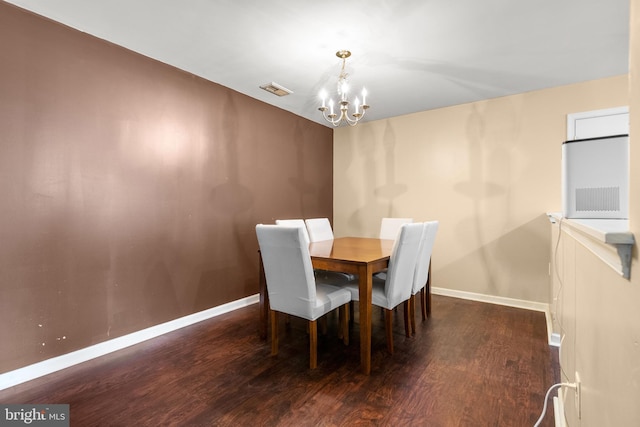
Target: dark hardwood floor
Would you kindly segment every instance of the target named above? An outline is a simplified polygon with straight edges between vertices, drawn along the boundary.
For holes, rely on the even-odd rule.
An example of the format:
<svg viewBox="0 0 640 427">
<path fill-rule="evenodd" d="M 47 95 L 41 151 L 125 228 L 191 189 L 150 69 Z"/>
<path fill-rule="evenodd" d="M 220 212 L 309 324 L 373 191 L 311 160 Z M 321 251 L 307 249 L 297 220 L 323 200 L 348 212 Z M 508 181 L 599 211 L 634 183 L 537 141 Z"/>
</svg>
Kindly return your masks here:
<svg viewBox="0 0 640 427">
<path fill-rule="evenodd" d="M 433 316 L 423 323 L 417 318 L 417 334 L 411 338 L 405 338 L 401 310 L 394 317 L 394 355 L 387 354 L 383 315 L 374 308 L 371 376 L 360 374 L 358 319 L 352 324 L 350 345 L 346 348 L 337 337 L 337 315 L 329 315 L 327 335 L 318 337 L 318 369 L 309 370 L 306 323 L 293 317 L 289 326 L 280 325 L 280 354 L 276 357 L 270 357 L 270 343 L 259 339 L 257 333 L 258 307 L 253 306 L 220 316 L 100 358 L 0 392 L 0 403 L 70 403 L 71 426 L 340 426 L 363 425 L 400 426 L 532 426 L 540 415 L 546 390 L 559 379 L 558 351 L 547 345 L 545 318 L 543 313 L 433 295 Z M 544 425 L 553 426 L 552 405 L 550 401 Z"/>
</svg>

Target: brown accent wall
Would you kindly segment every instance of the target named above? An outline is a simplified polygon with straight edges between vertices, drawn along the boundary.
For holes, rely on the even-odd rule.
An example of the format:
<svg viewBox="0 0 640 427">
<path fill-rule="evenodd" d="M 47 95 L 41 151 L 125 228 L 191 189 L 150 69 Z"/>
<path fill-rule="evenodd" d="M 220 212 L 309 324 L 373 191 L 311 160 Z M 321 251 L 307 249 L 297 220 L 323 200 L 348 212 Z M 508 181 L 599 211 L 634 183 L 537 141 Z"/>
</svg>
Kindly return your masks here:
<svg viewBox="0 0 640 427">
<path fill-rule="evenodd" d="M 0 373 L 5 372 L 256 293 L 258 266 L 254 224 L 282 217 L 332 216 L 332 130 L 182 71 L 14 7 L 0 1 L 0 344 Z"/>
</svg>

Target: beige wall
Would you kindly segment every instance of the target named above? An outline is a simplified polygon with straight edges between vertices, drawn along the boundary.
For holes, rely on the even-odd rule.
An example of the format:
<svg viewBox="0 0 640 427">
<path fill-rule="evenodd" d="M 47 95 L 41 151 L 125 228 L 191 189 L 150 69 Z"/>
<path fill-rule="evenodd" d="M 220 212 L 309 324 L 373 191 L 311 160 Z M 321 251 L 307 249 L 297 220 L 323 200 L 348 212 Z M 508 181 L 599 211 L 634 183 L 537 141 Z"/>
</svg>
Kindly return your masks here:
<svg viewBox="0 0 640 427">
<path fill-rule="evenodd" d="M 623 279 L 584 246 L 569 236 L 565 226 L 558 244 L 558 276 L 553 279 L 560 284 L 557 303 L 557 325 L 562 338 L 561 353 L 562 381 L 574 382 L 578 372 L 581 383 L 581 414 L 576 410 L 574 392 L 570 389 L 565 392 L 566 417 L 569 425 L 582 427 L 595 426 L 640 426 L 640 327 L 640 269 L 637 245 L 634 249 L 630 280 Z M 629 99 L 631 156 L 630 161 L 630 228 L 637 240 L 640 236 L 640 154 L 636 135 L 640 134 L 640 37 L 640 9 L 637 3 L 631 2 Z M 553 227 L 553 241 L 558 237 L 558 227 Z"/>
<path fill-rule="evenodd" d="M 637 148 L 637 141 L 634 145 L 633 135 L 640 134 L 640 4 L 631 0 L 630 14 L 631 12 L 630 27 L 630 57 L 629 90 L 631 158 L 630 167 L 630 205 L 631 227 L 637 240 L 640 238 L 640 198 L 638 191 L 640 191 L 640 148 Z M 632 275 L 632 282 L 640 286 L 640 274 Z M 638 262 L 638 249 L 634 250 L 634 261 Z"/>
<path fill-rule="evenodd" d="M 560 210 L 561 143 L 566 139 L 566 114 L 571 113 L 627 105 L 628 79 L 626 75 L 602 80 L 544 90 L 424 112 L 337 129 L 334 135 L 334 230 L 336 235 L 376 236 L 383 216 L 408 216 L 418 220 L 438 219 L 441 223 L 433 255 L 433 286 L 456 290 L 543 303 L 549 303 L 549 223 L 544 212 Z"/>
<path fill-rule="evenodd" d="M 552 304 L 555 331 L 562 336 L 561 355 L 562 381 L 574 383 L 576 371 L 580 373 L 582 408 L 579 418 L 574 401 L 574 393 L 567 389 L 565 396 L 566 419 L 571 426 L 621 426 L 640 425 L 640 271 L 638 251 L 635 247 L 630 280 L 625 280 L 564 230 L 558 242 L 558 226 L 551 227 L 543 212 L 560 210 L 560 145 L 566 134 L 566 114 L 625 105 L 630 105 L 631 159 L 630 219 L 631 230 L 638 239 L 640 232 L 640 153 L 633 137 L 640 131 L 640 8 L 631 2 L 630 75 L 611 78 L 394 118 L 336 130 L 334 137 L 334 230 L 337 235 L 375 236 L 382 216 L 413 216 L 416 220 L 437 219 L 442 223 L 433 255 L 433 286 Z M 550 295 L 547 263 L 554 257 L 558 275 L 554 272 L 555 291 Z"/>
<path fill-rule="evenodd" d="M 638 344 L 640 340 L 640 311 L 637 307 L 640 300 L 640 267 L 635 262 L 631 270 L 632 280 L 626 280 L 605 264 L 578 240 L 571 236 L 576 234 L 565 223 L 562 227 L 562 236 L 558 242 L 558 226 L 552 227 L 552 252 L 557 247 L 557 261 L 559 289 L 555 314 L 562 341 L 560 355 L 562 382 L 574 382 L 578 371 L 582 386 L 581 397 L 582 401 L 581 419 L 577 413 L 573 390 L 565 389 L 565 404 L 567 419 L 570 426 L 623 426 L 640 425 L 640 352 Z"/>
</svg>

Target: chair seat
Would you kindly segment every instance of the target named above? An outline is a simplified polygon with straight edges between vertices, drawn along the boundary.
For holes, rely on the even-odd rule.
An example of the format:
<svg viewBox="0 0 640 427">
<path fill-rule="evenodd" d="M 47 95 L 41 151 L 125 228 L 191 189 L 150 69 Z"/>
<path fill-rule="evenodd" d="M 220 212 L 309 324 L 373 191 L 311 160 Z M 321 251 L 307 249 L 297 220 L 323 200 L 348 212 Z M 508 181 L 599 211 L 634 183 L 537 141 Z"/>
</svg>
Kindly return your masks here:
<svg viewBox="0 0 640 427">
<path fill-rule="evenodd" d="M 384 270 L 374 274 L 373 278 L 377 278 L 384 281 L 387 277 L 387 269 Z"/>
<path fill-rule="evenodd" d="M 385 290 L 385 279 L 380 279 L 374 276 L 372 282 L 372 304 L 383 308 L 390 309 L 394 308 L 394 306 L 390 306 L 389 301 L 386 295 Z M 359 301 L 359 287 L 357 283 L 350 283 L 344 286 L 344 289 L 348 289 L 350 291 L 352 300 Z"/>
<path fill-rule="evenodd" d="M 351 301 L 351 294 L 347 289 L 329 284 L 316 281 L 316 286 L 317 290 L 316 295 L 315 307 L 313 309 L 313 318 L 309 318 L 306 320 L 315 320 L 328 312 L 340 307 L 341 306 Z"/>
</svg>

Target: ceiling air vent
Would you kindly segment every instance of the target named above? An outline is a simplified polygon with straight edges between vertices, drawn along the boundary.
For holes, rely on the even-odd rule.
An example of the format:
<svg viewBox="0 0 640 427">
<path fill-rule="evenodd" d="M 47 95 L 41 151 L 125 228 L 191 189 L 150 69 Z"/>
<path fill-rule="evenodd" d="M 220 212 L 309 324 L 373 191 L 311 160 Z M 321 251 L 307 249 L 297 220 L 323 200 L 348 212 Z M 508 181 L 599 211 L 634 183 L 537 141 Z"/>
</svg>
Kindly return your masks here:
<svg viewBox="0 0 640 427">
<path fill-rule="evenodd" d="M 273 82 L 266 84 L 260 86 L 260 88 L 265 90 L 265 91 L 269 92 L 278 96 L 285 96 L 290 94 L 294 92 L 284 87 Z"/>
</svg>

